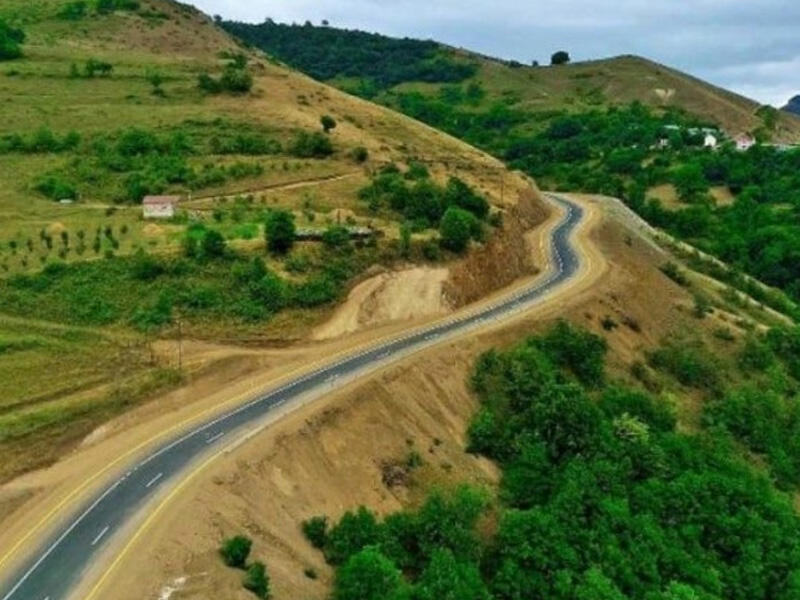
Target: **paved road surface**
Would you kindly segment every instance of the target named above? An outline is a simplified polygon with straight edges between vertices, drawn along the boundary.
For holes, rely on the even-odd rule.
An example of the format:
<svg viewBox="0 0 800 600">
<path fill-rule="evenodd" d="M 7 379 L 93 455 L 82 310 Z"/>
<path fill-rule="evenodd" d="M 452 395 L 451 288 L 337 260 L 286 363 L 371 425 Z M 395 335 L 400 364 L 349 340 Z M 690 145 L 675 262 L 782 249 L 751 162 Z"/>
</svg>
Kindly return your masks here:
<svg viewBox="0 0 800 600">
<path fill-rule="evenodd" d="M 554 200 L 566 208 L 565 217 L 553 231 L 551 243 L 554 266 L 547 278 L 479 312 L 450 320 L 348 357 L 292 381 L 165 444 L 138 464 L 132 464 L 129 471 L 90 501 L 47 540 L 43 540 L 40 549 L 0 587 L 1 600 L 64 600 L 80 581 L 83 573 L 103 551 L 116 531 L 126 524 L 161 487 L 173 484 L 198 460 L 231 441 L 285 403 L 305 394 L 334 389 L 355 376 L 364 374 L 409 353 L 481 327 L 485 323 L 528 309 L 546 293 L 575 275 L 581 262 L 570 242 L 570 235 L 583 217 L 582 208 L 564 199 L 552 196 Z"/>
</svg>

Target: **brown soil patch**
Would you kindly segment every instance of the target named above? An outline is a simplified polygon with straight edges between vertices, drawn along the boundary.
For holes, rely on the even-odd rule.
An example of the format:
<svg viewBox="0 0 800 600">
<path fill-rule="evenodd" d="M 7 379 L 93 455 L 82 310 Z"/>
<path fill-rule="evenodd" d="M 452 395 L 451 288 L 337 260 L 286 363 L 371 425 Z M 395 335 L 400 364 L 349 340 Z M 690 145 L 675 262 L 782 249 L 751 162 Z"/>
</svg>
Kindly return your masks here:
<svg viewBox="0 0 800 600">
<path fill-rule="evenodd" d="M 419 267 L 388 273 L 382 273 L 366 280 L 355 286 L 344 303 L 336 310 L 331 319 L 315 330 L 312 337 L 316 339 L 329 339 L 353 332 L 366 327 L 385 324 L 394 321 L 401 321 L 444 314 L 450 309 L 443 292 L 443 286 L 449 274 L 448 268 Z"/>
</svg>

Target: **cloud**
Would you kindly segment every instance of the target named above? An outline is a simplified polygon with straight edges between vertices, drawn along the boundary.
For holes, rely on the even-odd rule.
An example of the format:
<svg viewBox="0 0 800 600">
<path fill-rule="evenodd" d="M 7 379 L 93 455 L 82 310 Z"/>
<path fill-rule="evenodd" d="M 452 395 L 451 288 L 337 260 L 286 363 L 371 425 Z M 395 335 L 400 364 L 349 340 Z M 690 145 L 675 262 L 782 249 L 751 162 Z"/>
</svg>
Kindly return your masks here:
<svg viewBox="0 0 800 600">
<path fill-rule="evenodd" d="M 560 0 L 556 2 L 524 2 L 520 0 L 273 0 L 194 0 L 203 11 L 242 21 L 261 22 L 268 16 L 280 22 L 329 21 L 336 26 L 376 31 L 390 35 L 434 39 L 487 54 L 524 61 L 546 60 L 555 49 L 568 49 L 575 60 L 636 53 L 675 67 L 763 102 L 781 105 L 800 90 L 800 35 L 800 3 L 787 0 L 692 0 L 691 4 L 669 0 L 615 0 L 611 11 L 608 0 Z"/>
</svg>

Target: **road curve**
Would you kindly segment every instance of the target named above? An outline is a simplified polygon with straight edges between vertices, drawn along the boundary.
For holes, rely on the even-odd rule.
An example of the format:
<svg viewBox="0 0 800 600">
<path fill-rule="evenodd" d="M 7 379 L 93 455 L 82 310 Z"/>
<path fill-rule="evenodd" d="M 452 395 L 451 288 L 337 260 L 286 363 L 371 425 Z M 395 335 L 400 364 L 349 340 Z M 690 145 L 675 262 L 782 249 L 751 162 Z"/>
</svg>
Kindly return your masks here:
<svg viewBox="0 0 800 600">
<path fill-rule="evenodd" d="M 583 208 L 566 199 L 550 195 L 551 199 L 565 209 L 563 218 L 553 230 L 551 236 L 551 256 L 553 264 L 547 276 L 515 294 L 467 315 L 455 317 L 346 357 L 289 382 L 164 444 L 140 462 L 130 465 L 129 470 L 88 501 L 28 558 L 0 587 L 0 600 L 66 600 L 85 572 L 108 546 L 110 540 L 164 487 L 174 483 L 203 457 L 242 436 L 249 426 L 257 424 L 285 403 L 310 393 L 327 391 L 340 386 L 355 376 L 360 376 L 420 349 L 479 328 L 489 321 L 496 321 L 531 308 L 546 294 L 573 277 L 579 270 L 581 263 L 578 253 L 571 243 L 571 235 L 584 216 Z"/>
</svg>

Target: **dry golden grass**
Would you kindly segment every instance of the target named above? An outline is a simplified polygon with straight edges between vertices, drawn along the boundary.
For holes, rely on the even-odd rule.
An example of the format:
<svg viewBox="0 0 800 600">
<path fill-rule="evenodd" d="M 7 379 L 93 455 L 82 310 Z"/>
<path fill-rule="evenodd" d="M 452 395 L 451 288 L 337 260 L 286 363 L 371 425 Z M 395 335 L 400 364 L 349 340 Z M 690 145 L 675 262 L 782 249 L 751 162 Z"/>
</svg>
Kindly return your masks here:
<svg viewBox="0 0 800 600">
<path fill-rule="evenodd" d="M 541 111 L 552 110 L 583 110 L 594 107 L 627 103 L 638 101 L 653 107 L 679 107 L 692 114 L 718 123 L 731 135 L 754 130 L 762 125 L 761 119 L 755 114 L 760 105 L 754 101 L 663 65 L 635 56 L 624 56 L 553 67 L 546 66 L 513 68 L 500 62 L 457 51 L 479 61 L 480 67 L 477 78 L 488 92 L 487 100 L 512 99 L 522 108 Z M 800 118 L 781 113 L 775 136 L 778 140 L 800 140 Z"/>
<path fill-rule="evenodd" d="M 255 80 L 251 94 L 206 96 L 196 88 L 198 73 L 220 73 L 224 62 L 219 53 L 242 50 L 211 19 L 192 8 L 166 0 L 142 0 L 140 13 L 120 12 L 70 22 L 56 17 L 68 0 L 4 0 L 0 5 L 0 16 L 22 26 L 27 36 L 22 59 L 0 64 L 0 134 L 30 135 L 43 126 L 61 136 L 74 129 L 84 140 L 133 126 L 166 133 L 190 120 L 210 122 L 220 119 L 265 130 L 284 143 L 298 130 L 320 130 L 320 116 L 330 113 L 339 123 L 331 135 L 336 152 L 327 160 L 307 160 L 288 157 L 246 157 L 262 165 L 263 174 L 198 191 L 188 208 L 197 208 L 205 220 L 215 224 L 209 213 L 222 204 L 213 198 L 228 197 L 227 210 L 236 195 L 253 195 L 254 207 L 280 206 L 295 210 L 301 225 L 330 222 L 337 208 L 361 221 L 367 217 L 356 193 L 368 179 L 368 171 L 388 161 L 406 163 L 413 158 L 425 160 L 438 181 L 457 174 L 498 202 L 503 187 L 512 199 L 527 182 L 506 170 L 501 163 L 457 140 L 379 106 L 354 98 L 269 61 L 263 54 L 249 53 L 249 68 Z M 0 411 L 0 445 L 5 465 L 1 478 L 51 460 L 102 421 L 176 380 L 160 368 L 173 365 L 151 365 L 143 340 L 124 329 L 84 329 L 3 316 L 3 301 L 0 297 L 0 379 L 3 395 Z M 145 223 L 138 206 L 111 206 L 107 195 L 84 194 L 76 204 L 62 205 L 44 198 L 32 188 L 38 175 L 67 166 L 70 157 L 60 154 L 0 155 L 0 277 L 40 269 L 46 260 L 55 260 L 62 246 L 61 231 L 68 233 L 70 246 L 66 261 L 94 260 L 106 254 L 107 239 L 98 253 L 90 246 L 98 228 L 111 227 L 120 246 L 114 252 L 127 254 L 142 246 L 152 252 L 175 252 L 186 221 Z M 304 336 L 331 308 L 284 311 L 267 325 L 234 328 L 226 321 L 186 324 L 185 335 L 247 343 L 284 342 Z M 259 248 L 261 233 L 258 222 L 238 223 L 229 215 L 218 226 L 237 248 Z M 80 68 L 90 57 L 115 66 L 111 78 L 70 77 L 73 64 Z M 152 94 L 148 74 L 156 71 L 165 77 L 163 97 Z M 355 164 L 349 153 L 356 145 L 369 149 L 366 165 Z M 228 162 L 241 157 L 194 156 L 191 164 Z M 75 243 L 82 230 L 89 248 L 81 255 L 75 253 Z M 42 232 L 51 234 L 53 247 L 48 251 Z M 377 225 L 396 230 L 396 225 L 373 218 Z"/>
</svg>

